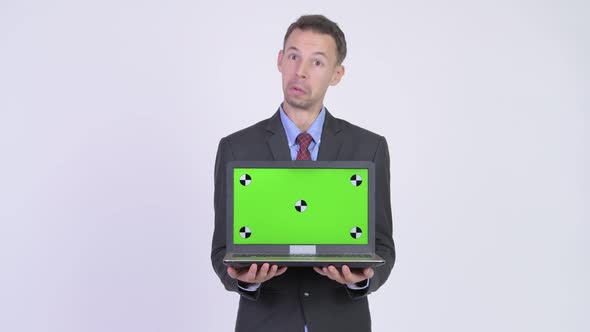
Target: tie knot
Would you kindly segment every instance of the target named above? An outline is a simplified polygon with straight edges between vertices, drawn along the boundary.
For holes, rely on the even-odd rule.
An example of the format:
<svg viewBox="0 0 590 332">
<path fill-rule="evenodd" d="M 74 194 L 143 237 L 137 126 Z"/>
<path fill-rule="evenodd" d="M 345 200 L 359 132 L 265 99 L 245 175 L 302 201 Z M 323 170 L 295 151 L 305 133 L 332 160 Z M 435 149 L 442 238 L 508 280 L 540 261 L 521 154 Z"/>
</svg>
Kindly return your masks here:
<svg viewBox="0 0 590 332">
<path fill-rule="evenodd" d="M 297 136 L 296 141 L 300 147 L 300 149 L 307 149 L 309 145 L 312 141 L 313 139 L 311 135 L 307 133 L 301 133 Z"/>
</svg>

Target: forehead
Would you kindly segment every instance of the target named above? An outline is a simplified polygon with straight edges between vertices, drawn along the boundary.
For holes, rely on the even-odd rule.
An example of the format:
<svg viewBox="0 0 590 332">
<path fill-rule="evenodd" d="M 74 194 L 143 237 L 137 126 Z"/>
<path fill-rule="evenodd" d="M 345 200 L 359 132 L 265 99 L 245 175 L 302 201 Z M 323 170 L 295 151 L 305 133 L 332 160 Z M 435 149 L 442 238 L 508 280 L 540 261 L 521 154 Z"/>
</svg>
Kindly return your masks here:
<svg viewBox="0 0 590 332">
<path fill-rule="evenodd" d="M 336 56 L 336 43 L 333 37 L 328 34 L 324 34 L 308 30 L 294 29 L 285 42 L 285 51 L 293 47 L 302 52 L 316 53 L 319 52 L 324 53 L 329 56 Z"/>
</svg>

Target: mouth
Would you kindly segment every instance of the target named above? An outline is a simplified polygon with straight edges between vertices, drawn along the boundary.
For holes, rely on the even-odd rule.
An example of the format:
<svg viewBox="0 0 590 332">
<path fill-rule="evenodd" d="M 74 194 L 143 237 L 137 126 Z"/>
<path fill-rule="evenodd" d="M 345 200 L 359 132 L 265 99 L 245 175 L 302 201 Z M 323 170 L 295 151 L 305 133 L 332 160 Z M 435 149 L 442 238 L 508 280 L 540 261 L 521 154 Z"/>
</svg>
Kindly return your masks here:
<svg viewBox="0 0 590 332">
<path fill-rule="evenodd" d="M 288 90 L 294 94 L 298 95 L 302 95 L 307 93 L 307 90 L 303 87 L 299 85 L 290 85 Z"/>
</svg>

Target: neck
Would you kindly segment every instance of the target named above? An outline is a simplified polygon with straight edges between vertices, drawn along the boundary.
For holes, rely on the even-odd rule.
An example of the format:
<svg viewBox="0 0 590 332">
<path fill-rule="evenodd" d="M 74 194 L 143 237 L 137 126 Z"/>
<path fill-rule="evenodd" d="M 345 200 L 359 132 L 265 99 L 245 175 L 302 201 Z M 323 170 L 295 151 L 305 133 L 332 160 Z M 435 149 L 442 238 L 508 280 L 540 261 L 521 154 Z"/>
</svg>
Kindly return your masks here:
<svg viewBox="0 0 590 332">
<path fill-rule="evenodd" d="M 294 124 L 304 133 L 308 130 L 319 114 L 322 110 L 322 106 L 317 107 L 309 109 L 304 109 L 296 108 L 292 107 L 285 102 L 283 102 L 282 106 L 285 113 Z"/>
</svg>

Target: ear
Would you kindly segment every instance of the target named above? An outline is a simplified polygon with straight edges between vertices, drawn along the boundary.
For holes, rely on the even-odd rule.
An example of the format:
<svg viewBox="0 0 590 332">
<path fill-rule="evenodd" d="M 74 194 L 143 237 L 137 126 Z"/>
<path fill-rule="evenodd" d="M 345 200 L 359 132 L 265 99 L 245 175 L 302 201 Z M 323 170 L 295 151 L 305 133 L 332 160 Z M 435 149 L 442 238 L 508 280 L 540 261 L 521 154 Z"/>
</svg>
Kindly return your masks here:
<svg viewBox="0 0 590 332">
<path fill-rule="evenodd" d="M 341 65 L 338 65 L 335 72 L 332 77 L 331 82 L 330 80 L 330 85 L 333 86 L 337 85 L 345 74 L 345 67 Z"/>
<path fill-rule="evenodd" d="M 282 68 L 281 70 L 284 53 L 283 50 L 280 50 L 278 54 L 277 63 L 277 67 L 280 73 L 281 71 L 282 73 Z"/>
</svg>

